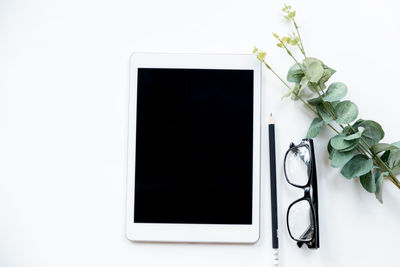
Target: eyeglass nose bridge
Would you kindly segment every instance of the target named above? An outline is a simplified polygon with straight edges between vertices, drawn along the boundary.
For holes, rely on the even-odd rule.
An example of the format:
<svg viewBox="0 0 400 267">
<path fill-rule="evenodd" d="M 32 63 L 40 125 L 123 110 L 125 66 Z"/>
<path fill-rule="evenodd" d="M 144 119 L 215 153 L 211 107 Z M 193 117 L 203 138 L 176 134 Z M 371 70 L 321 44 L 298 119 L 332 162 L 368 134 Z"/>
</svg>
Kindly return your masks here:
<svg viewBox="0 0 400 267">
<path fill-rule="evenodd" d="M 304 197 L 311 197 L 310 191 L 310 187 L 308 186 L 302 189 L 304 189 Z"/>
</svg>

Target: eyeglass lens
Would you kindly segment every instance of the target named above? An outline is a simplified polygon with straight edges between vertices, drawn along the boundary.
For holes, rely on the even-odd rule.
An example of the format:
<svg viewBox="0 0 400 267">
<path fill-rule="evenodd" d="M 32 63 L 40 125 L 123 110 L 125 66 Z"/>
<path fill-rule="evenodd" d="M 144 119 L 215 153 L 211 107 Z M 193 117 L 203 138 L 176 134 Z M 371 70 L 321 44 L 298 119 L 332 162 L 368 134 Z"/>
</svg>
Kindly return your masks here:
<svg viewBox="0 0 400 267">
<path fill-rule="evenodd" d="M 309 178 L 309 170 L 308 166 L 310 165 L 310 154 L 309 150 L 307 146 L 301 146 L 297 147 L 290 149 L 287 155 L 285 163 L 286 174 L 289 181 L 293 184 L 301 186 L 305 186 L 308 182 Z"/>
<path fill-rule="evenodd" d="M 288 222 L 290 231 L 293 237 L 298 240 L 307 241 L 311 241 L 312 237 L 312 224 L 313 218 L 312 216 L 310 203 L 306 200 L 302 200 L 295 203 L 290 209 L 288 215 Z"/>
</svg>

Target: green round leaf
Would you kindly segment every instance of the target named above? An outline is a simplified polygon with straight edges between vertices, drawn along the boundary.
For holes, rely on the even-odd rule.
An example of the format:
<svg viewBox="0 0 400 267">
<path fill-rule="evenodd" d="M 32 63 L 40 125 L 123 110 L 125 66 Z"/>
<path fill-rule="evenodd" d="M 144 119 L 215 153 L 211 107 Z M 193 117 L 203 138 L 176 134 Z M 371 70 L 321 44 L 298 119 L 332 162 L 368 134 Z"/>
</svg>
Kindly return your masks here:
<svg viewBox="0 0 400 267">
<path fill-rule="evenodd" d="M 317 110 L 318 113 L 326 124 L 327 124 L 334 120 L 333 119 L 329 112 L 328 112 L 325 107 L 322 103 L 316 106 Z"/>
<path fill-rule="evenodd" d="M 374 153 L 379 153 L 384 151 L 395 150 L 393 149 L 397 149 L 399 148 L 395 145 L 384 143 L 380 143 L 373 145 L 371 148 Z"/>
<path fill-rule="evenodd" d="M 352 151 L 343 152 L 336 150 L 333 149 L 330 154 L 329 158 L 331 159 L 331 166 L 335 168 L 341 167 L 347 163 L 353 156 L 355 152 L 354 148 Z"/>
<path fill-rule="evenodd" d="M 287 81 L 289 82 L 300 83 L 301 80 L 304 76 L 305 75 L 303 69 L 301 65 L 299 67 L 299 64 L 294 64 L 289 70 L 287 74 Z"/>
<path fill-rule="evenodd" d="M 381 140 L 382 140 L 385 134 L 382 128 L 377 122 L 370 120 L 366 120 L 355 124 L 357 127 L 362 127 L 365 129 L 362 135 L 363 138 L 369 146 L 372 146 L 376 144 Z"/>
<path fill-rule="evenodd" d="M 375 193 L 376 192 L 376 188 L 375 179 L 372 175 L 371 172 L 368 172 L 367 174 L 360 176 L 360 182 L 364 189 L 369 192 L 371 193 Z"/>
<path fill-rule="evenodd" d="M 351 151 L 352 150 L 356 149 L 359 143 L 359 139 L 353 139 L 355 140 L 351 140 L 352 144 L 351 146 L 341 150 L 343 152 Z"/>
<path fill-rule="evenodd" d="M 316 62 L 321 63 L 319 64 L 323 65 L 322 61 L 316 58 L 310 57 L 305 57 L 307 58 L 303 59 L 303 62 L 302 62 L 305 67 L 307 67 L 313 63 Z"/>
<path fill-rule="evenodd" d="M 307 79 L 311 82 L 316 83 L 320 80 L 323 74 L 324 70 L 321 63 L 317 61 L 315 61 L 306 67 L 306 75 Z"/>
<path fill-rule="evenodd" d="M 337 101 L 343 98 L 347 93 L 347 87 L 344 83 L 338 82 L 334 82 L 336 83 L 332 83 L 328 88 L 323 98 L 326 101 L 332 102 L 330 101 Z"/>
<path fill-rule="evenodd" d="M 337 108 L 335 107 L 341 102 L 339 101 L 334 101 L 329 103 L 331 104 L 333 108 Z"/>
<path fill-rule="evenodd" d="M 347 135 L 342 134 L 334 136 L 330 140 L 331 147 L 337 150 L 342 151 L 346 149 L 351 149 L 357 146 L 359 140 L 357 139 L 350 140 L 346 140 Z"/>
<path fill-rule="evenodd" d="M 353 134 L 349 135 L 344 138 L 345 140 L 350 141 L 348 140 L 360 139 L 360 137 L 361 137 L 364 130 L 364 128 L 363 127 L 359 127 L 358 129 L 359 131 Z"/>
<path fill-rule="evenodd" d="M 345 164 L 341 171 L 342 175 L 347 178 L 349 179 L 363 175 L 369 172 L 373 167 L 373 160 L 361 154 L 358 154 L 354 156 L 353 157 L 350 161 Z"/>
<path fill-rule="evenodd" d="M 324 124 L 323 120 L 319 118 L 314 118 L 314 119 L 311 124 L 308 131 L 306 138 L 313 138 L 317 136 L 320 132 Z"/>
<path fill-rule="evenodd" d="M 335 108 L 335 112 L 337 116 L 336 122 L 340 124 L 345 124 L 350 123 L 356 119 L 358 115 L 358 109 L 356 105 L 352 102 L 347 100 L 337 104 Z"/>
</svg>

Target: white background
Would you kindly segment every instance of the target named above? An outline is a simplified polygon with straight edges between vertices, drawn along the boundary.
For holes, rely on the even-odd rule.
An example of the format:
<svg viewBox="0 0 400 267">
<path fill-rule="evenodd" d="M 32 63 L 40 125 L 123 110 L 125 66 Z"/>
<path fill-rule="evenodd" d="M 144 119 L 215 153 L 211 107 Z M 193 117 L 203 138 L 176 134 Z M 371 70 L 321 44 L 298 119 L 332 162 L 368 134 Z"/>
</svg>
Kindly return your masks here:
<svg viewBox="0 0 400 267">
<path fill-rule="evenodd" d="M 269 62 L 284 76 L 291 62 L 283 52 L 276 47 L 270 32 L 286 33 L 289 27 L 281 17 L 282 2 L 262 0 L 210 0 L 84 1 L 80 0 L 58 1 L 43 1 L 0 0 L 0 266 L 131 266 L 269 266 L 271 261 L 268 169 L 266 164 L 262 170 L 262 188 L 261 239 L 254 245 L 164 244 L 139 244 L 128 241 L 124 236 L 128 98 L 128 57 L 133 51 L 246 53 L 251 51 L 254 44 L 266 48 Z M 284 221 L 286 206 L 300 194 L 289 188 L 282 176 L 282 156 L 290 141 L 298 141 L 305 135 L 311 116 L 299 103 L 279 99 L 286 91 L 277 80 L 265 71 L 262 121 L 266 124 L 268 112 L 273 112 L 277 123 L 278 179 L 281 266 L 399 266 L 400 191 L 385 181 L 383 206 L 361 188 L 357 180 L 349 181 L 329 166 L 325 146 L 332 133 L 327 130 L 316 141 L 319 180 L 321 247 L 317 252 L 299 248 L 289 239 Z M 398 1 L 325 1 L 292 1 L 298 12 L 298 21 L 301 26 L 307 54 L 321 58 L 328 65 L 338 70 L 332 80 L 346 82 L 350 89 L 348 97 L 359 105 L 361 117 L 379 121 L 386 131 L 386 142 L 400 141 L 398 121 L 400 41 L 399 33 L 400 21 Z M 268 162 L 265 124 L 263 129 L 262 162 Z"/>
</svg>

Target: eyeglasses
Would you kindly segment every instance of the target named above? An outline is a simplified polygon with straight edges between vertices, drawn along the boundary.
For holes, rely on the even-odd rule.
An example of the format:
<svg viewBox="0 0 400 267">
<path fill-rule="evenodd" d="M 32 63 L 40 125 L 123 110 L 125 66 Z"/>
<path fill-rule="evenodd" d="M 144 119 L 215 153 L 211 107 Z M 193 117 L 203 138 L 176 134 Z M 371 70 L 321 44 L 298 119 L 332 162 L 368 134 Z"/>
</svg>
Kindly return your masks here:
<svg viewBox="0 0 400 267">
<path fill-rule="evenodd" d="M 290 237 L 297 242 L 297 244 L 300 248 L 304 243 L 310 248 L 316 249 L 319 248 L 319 231 L 318 208 L 317 178 L 315 160 L 313 140 L 311 139 L 303 139 L 299 145 L 290 144 L 289 150 L 286 152 L 284 160 L 284 171 L 287 182 L 293 186 L 304 190 L 304 196 L 294 202 L 288 207 L 287 214 L 287 226 Z"/>
</svg>

